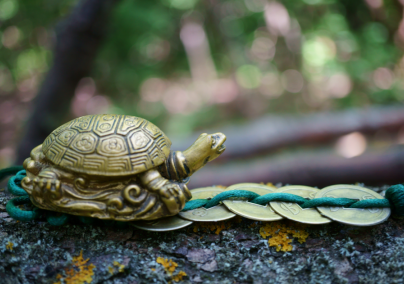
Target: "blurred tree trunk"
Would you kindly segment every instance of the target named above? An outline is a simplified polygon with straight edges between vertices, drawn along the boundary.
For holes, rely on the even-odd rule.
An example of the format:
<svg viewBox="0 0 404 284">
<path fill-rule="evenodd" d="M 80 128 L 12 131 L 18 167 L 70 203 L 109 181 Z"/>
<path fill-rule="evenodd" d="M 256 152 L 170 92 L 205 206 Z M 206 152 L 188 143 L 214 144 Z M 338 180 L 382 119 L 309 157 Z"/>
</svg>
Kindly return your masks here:
<svg viewBox="0 0 404 284">
<path fill-rule="evenodd" d="M 98 50 L 106 34 L 106 28 L 109 16 L 117 0 L 83 0 L 77 5 L 68 18 L 60 23 L 56 30 L 56 44 L 54 54 L 54 62 L 46 77 L 38 94 L 31 114 L 25 128 L 26 129 L 18 149 L 17 163 L 22 163 L 29 155 L 32 148 L 42 143 L 45 137 L 59 125 L 70 108 L 70 103 L 74 95 L 74 91 L 79 81 L 84 77 L 89 76 Z"/>
</svg>

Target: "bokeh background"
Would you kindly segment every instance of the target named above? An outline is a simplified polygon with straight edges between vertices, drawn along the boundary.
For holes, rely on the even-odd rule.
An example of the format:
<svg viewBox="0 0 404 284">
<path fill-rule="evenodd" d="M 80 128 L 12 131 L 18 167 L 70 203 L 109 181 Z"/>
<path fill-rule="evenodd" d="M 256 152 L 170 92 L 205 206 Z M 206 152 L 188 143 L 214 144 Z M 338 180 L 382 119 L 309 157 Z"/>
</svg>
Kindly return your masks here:
<svg viewBox="0 0 404 284">
<path fill-rule="evenodd" d="M 112 3 L 105 13 L 100 30 L 87 34 L 80 30 L 80 5 L 85 5 L 91 13 L 91 1 L 0 0 L 0 167 L 6 167 L 22 160 L 27 151 L 20 144 L 45 138 L 53 128 L 73 118 L 87 114 L 112 113 L 140 116 L 158 125 L 172 140 L 176 150 L 188 146 L 200 132 L 220 130 L 228 135 L 226 155 L 195 177 L 194 186 L 214 184 L 229 184 L 241 181 L 299 183 L 314 185 L 341 182 L 390 183 L 403 177 L 404 109 L 402 103 L 404 99 L 404 41 L 403 0 L 305 0 L 283 1 L 255 0 L 139 0 L 103 1 Z M 55 59 L 55 47 L 58 43 L 61 56 L 74 46 L 78 53 L 81 45 L 71 45 L 67 33 L 63 33 L 73 21 L 83 37 L 100 37 L 100 44 L 89 51 L 90 72 L 80 72 L 82 60 L 65 58 L 81 77 L 69 81 L 72 89 L 61 97 L 57 89 L 70 90 L 63 86 L 53 88 L 52 96 L 42 100 L 37 96 L 52 83 L 61 81 L 52 79 L 46 80 L 46 76 L 70 76 L 68 72 L 52 70 Z M 64 110 L 51 115 L 53 107 Z M 32 133 L 41 133 L 34 139 Z M 99 13 L 95 7 L 92 13 Z"/>
</svg>

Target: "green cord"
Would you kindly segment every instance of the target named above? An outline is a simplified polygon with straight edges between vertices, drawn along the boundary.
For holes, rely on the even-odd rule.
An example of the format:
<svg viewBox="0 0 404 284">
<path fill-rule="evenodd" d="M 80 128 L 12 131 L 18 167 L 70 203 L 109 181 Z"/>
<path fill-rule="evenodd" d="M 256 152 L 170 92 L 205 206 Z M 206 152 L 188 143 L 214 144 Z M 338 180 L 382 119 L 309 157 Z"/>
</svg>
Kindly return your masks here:
<svg viewBox="0 0 404 284">
<path fill-rule="evenodd" d="M 397 216 L 404 216 L 399 214 L 404 208 L 404 186 L 400 185 L 396 185 L 389 188 L 386 192 L 386 199 L 370 199 L 358 201 L 358 200 L 346 198 L 337 198 L 325 197 L 308 200 L 304 198 L 293 194 L 285 193 L 270 193 L 260 196 L 252 192 L 245 190 L 234 190 L 222 192 L 210 200 L 202 199 L 197 199 L 187 202 L 183 210 L 182 211 L 192 210 L 201 207 L 210 208 L 219 204 L 221 201 L 233 198 L 247 199 L 249 202 L 261 205 L 265 205 L 272 201 L 296 203 L 305 209 L 308 208 L 312 208 L 322 206 L 345 207 L 352 208 L 387 208 L 392 207 L 393 213 Z M 397 207 L 391 206 L 391 203 L 395 204 L 398 200 L 401 201 Z M 392 188 L 394 191 L 394 198 L 392 195 Z M 402 198 L 395 196 L 400 194 Z M 387 197 L 389 192 L 390 199 Z"/>
<path fill-rule="evenodd" d="M 265 205 L 272 201 L 297 203 L 303 208 L 312 208 L 322 206 L 344 207 L 353 208 L 391 208 L 394 215 L 398 217 L 404 217 L 404 187 L 401 183 L 390 187 L 386 192 L 386 199 L 376 199 L 358 200 L 346 198 L 335 198 L 325 197 L 308 200 L 302 197 L 293 194 L 285 193 L 271 193 L 260 196 L 257 194 L 251 194 L 252 192 L 244 190 L 235 190 L 222 192 L 210 200 L 203 199 L 199 199 L 188 201 L 182 211 L 189 211 L 201 207 L 210 208 L 219 204 L 221 201 L 233 198 L 247 199 L 249 202 L 261 205 Z"/>
<path fill-rule="evenodd" d="M 20 185 L 22 180 L 25 176 L 17 174 L 9 179 L 8 184 L 8 189 L 10 193 L 16 196 L 24 196 L 28 194 Z"/>
<path fill-rule="evenodd" d="M 48 213 L 46 218 L 48 223 L 53 226 L 61 226 L 67 224 L 71 215 L 65 214 L 54 214 L 56 212 L 52 212 L 53 214 L 49 214 L 49 212 L 46 213 Z"/>
<path fill-rule="evenodd" d="M 6 210 L 8 213 L 13 219 L 25 222 L 34 220 L 40 217 L 40 211 L 38 208 L 34 208 L 32 211 L 28 211 L 22 210 L 17 206 L 25 204 L 31 204 L 31 202 L 28 195 L 24 196 L 18 197 L 12 199 L 8 202 L 6 206 Z"/>
<path fill-rule="evenodd" d="M 404 217 L 404 185 L 400 184 L 399 184 L 391 186 L 387 191 L 386 190 L 385 196 L 390 202 L 392 211 L 395 216 L 398 217 Z"/>
</svg>

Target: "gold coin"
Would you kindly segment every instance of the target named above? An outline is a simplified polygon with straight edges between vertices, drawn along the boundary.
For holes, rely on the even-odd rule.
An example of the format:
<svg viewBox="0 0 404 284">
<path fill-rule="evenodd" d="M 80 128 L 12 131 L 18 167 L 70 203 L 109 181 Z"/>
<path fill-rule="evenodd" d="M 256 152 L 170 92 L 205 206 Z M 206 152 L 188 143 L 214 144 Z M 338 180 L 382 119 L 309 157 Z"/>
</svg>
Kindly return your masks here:
<svg viewBox="0 0 404 284">
<path fill-rule="evenodd" d="M 192 224 L 194 222 L 187 220 L 185 220 L 176 216 L 170 216 L 172 217 L 168 217 L 155 220 L 145 221 L 140 221 L 130 222 L 129 224 L 137 228 L 149 231 L 153 231 L 160 232 L 177 230 L 188 226 Z"/>
<path fill-rule="evenodd" d="M 256 204 L 241 200 L 225 200 L 223 202 L 229 210 L 236 214 L 249 219 L 260 221 L 275 221 L 283 219 L 283 217 L 273 211 L 273 209 L 268 205 L 264 206 Z M 225 190 L 248 190 L 256 193 L 262 195 L 275 192 L 275 188 L 264 185 L 253 183 L 241 183 L 229 187 Z"/>
<path fill-rule="evenodd" d="M 222 204 L 221 204 L 208 209 L 202 207 L 192 210 L 181 212 L 178 215 L 183 218 L 191 221 L 206 222 L 214 222 L 226 220 L 234 217 L 236 215 L 231 212 Z M 224 191 L 223 189 L 216 187 L 207 187 L 201 188 L 191 190 L 192 196 L 191 200 L 198 199 L 203 199 L 212 198 L 218 194 Z"/>
<path fill-rule="evenodd" d="M 315 208 L 303 209 L 299 205 L 295 203 L 283 202 L 277 202 L 273 201 L 275 202 L 270 202 L 271 207 L 279 214 L 287 218 L 301 223 L 312 224 L 326 224 L 332 222 L 331 220 L 327 218 L 322 216 Z M 295 185 L 297 186 L 287 186 L 279 188 L 276 192 L 280 192 L 294 194 L 300 196 L 304 198 L 313 199 L 319 191 L 318 189 L 312 187 Z"/>
<path fill-rule="evenodd" d="M 370 226 L 382 223 L 388 219 L 391 213 L 390 208 L 361 208 L 363 209 L 355 208 L 333 207 L 318 207 L 317 209 L 325 216 L 331 219 L 348 225 L 365 226 Z M 348 198 L 360 200 L 373 199 L 384 199 L 381 195 L 369 189 L 363 187 L 352 185 L 334 185 L 324 188 L 316 194 L 316 198 L 326 197 L 343 198 Z"/>
</svg>

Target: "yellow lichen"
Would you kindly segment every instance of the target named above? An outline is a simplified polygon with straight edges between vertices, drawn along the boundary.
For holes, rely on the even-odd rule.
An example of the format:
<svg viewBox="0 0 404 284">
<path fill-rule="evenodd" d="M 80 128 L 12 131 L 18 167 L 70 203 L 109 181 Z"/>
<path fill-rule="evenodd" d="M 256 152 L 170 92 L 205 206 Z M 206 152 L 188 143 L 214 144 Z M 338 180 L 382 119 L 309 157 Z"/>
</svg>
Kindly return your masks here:
<svg viewBox="0 0 404 284">
<path fill-rule="evenodd" d="M 55 277 L 60 281 L 53 283 L 56 284 L 61 284 L 63 279 L 63 283 L 70 284 L 78 284 L 91 283 L 93 279 L 91 278 L 94 274 L 93 270 L 96 266 L 92 264 L 86 264 L 90 259 L 83 260 L 83 252 L 81 249 L 80 255 L 72 258 L 72 267 L 65 269 L 65 277 L 59 274 Z"/>
<path fill-rule="evenodd" d="M 116 261 L 115 262 L 114 260 L 113 265 L 118 267 L 118 271 L 121 273 L 124 272 L 125 265 L 123 265 Z"/>
<path fill-rule="evenodd" d="M 111 275 L 115 274 L 114 273 L 114 268 L 110 266 L 108 266 L 108 270 Z"/>
<path fill-rule="evenodd" d="M 180 272 L 176 275 L 174 275 L 172 279 L 176 282 L 182 281 L 182 278 L 188 275 L 183 271 L 178 271 Z"/>
<path fill-rule="evenodd" d="M 261 223 L 262 222 L 257 221 L 252 223 L 248 226 L 250 228 L 254 228 L 258 226 L 260 222 Z"/>
<path fill-rule="evenodd" d="M 271 222 L 269 223 L 265 223 L 260 229 L 260 235 L 264 238 L 270 237 L 268 241 L 269 246 L 275 246 L 277 251 L 290 251 L 294 248 L 291 244 L 293 240 L 288 236 L 291 235 L 299 241 L 299 243 L 304 243 L 309 235 L 304 229 L 304 225 L 294 225 L 294 228 L 288 226 L 283 222 Z"/>
<path fill-rule="evenodd" d="M 162 258 L 163 257 L 158 257 L 156 261 L 156 262 L 160 264 L 164 267 L 165 271 L 171 275 L 175 270 L 178 265 L 178 264 L 170 259 L 170 260 Z"/>
<path fill-rule="evenodd" d="M 15 245 L 11 242 L 9 240 L 6 246 L 6 249 L 12 251 L 13 251 L 13 246 Z"/>
<path fill-rule="evenodd" d="M 123 265 L 116 261 L 113 261 L 113 266 L 117 267 L 118 268 L 118 272 L 120 273 L 124 272 L 125 265 Z M 110 266 L 108 266 L 108 270 L 111 275 L 114 274 L 115 270 L 114 267 Z"/>
<path fill-rule="evenodd" d="M 301 244 L 305 242 L 309 235 L 309 233 L 301 229 L 302 230 L 295 231 L 295 233 L 293 233 L 293 237 L 297 238 L 299 243 L 301 243 Z"/>
<path fill-rule="evenodd" d="M 202 232 L 207 232 L 211 231 L 216 233 L 214 234 L 220 234 L 221 231 L 230 228 L 232 224 L 228 221 L 223 221 L 219 222 L 204 222 L 194 223 L 193 230 L 193 232 L 204 231 Z"/>
<path fill-rule="evenodd" d="M 173 281 L 177 282 L 182 281 L 182 278 L 187 275 L 184 271 L 180 271 L 175 275 L 173 275 L 173 274 L 178 266 L 178 264 L 170 259 L 169 260 L 162 257 L 158 257 L 156 261 L 157 263 L 161 264 L 164 268 L 165 272 L 170 276 Z M 155 271 L 157 270 L 153 268 L 150 270 Z M 170 280 L 169 284 L 171 282 Z"/>
</svg>

